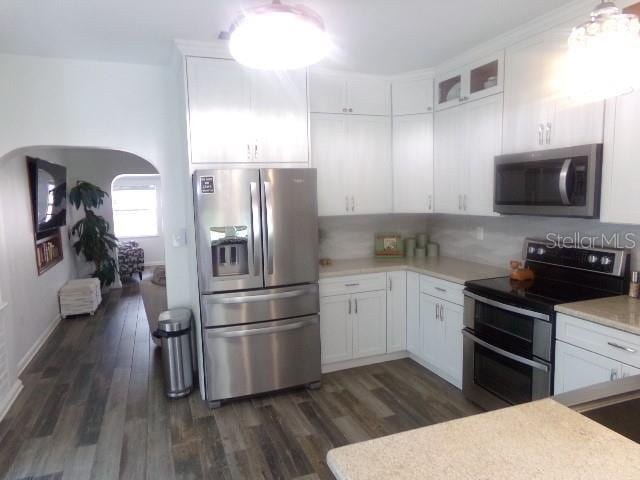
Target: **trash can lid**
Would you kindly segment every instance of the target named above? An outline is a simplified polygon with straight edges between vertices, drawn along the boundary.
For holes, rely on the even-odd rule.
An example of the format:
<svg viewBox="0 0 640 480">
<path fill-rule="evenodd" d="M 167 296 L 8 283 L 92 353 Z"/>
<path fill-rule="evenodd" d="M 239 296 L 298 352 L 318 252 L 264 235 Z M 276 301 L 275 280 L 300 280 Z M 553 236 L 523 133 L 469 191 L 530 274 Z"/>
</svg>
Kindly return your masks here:
<svg viewBox="0 0 640 480">
<path fill-rule="evenodd" d="M 163 312 L 159 315 L 158 330 L 166 332 L 175 332 L 189 329 L 191 325 L 191 321 L 192 313 L 190 309 L 186 308 L 177 308 L 175 309 L 171 309 Z"/>
</svg>

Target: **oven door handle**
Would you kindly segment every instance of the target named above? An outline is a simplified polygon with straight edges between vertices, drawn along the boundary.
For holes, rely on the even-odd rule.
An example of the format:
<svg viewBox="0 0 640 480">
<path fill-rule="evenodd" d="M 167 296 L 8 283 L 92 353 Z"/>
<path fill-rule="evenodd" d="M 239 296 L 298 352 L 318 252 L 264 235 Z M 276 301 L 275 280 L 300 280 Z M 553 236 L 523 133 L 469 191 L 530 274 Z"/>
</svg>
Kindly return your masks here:
<svg viewBox="0 0 640 480">
<path fill-rule="evenodd" d="M 546 321 L 550 321 L 550 316 L 546 314 L 522 308 L 485 298 L 468 291 L 464 291 L 464 295 L 479 302 L 504 310 L 515 313 L 521 314 L 526 316 L 540 319 Z"/>
<path fill-rule="evenodd" d="M 493 352 L 517 362 L 543 371 L 549 373 L 549 366 L 543 363 L 534 361 L 512 353 L 490 344 L 474 335 L 470 331 L 463 329 L 461 334 L 465 337 Z"/>
</svg>

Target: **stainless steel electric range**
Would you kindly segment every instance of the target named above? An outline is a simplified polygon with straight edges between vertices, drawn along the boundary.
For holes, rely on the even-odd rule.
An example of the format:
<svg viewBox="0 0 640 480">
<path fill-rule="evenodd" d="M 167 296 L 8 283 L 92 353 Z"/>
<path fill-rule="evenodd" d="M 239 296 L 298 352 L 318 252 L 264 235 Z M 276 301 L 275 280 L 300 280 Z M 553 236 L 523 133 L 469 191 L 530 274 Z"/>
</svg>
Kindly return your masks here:
<svg viewBox="0 0 640 480">
<path fill-rule="evenodd" d="M 494 409 L 547 397 L 553 394 L 555 322 L 555 305 L 624 294 L 628 288 L 629 268 L 629 254 L 623 249 L 563 247 L 544 240 L 526 239 L 524 247 L 525 265 L 535 272 L 535 280 L 517 281 L 504 277 L 473 281 L 465 283 L 463 386 L 463 392 L 468 399 L 486 409 Z"/>
</svg>

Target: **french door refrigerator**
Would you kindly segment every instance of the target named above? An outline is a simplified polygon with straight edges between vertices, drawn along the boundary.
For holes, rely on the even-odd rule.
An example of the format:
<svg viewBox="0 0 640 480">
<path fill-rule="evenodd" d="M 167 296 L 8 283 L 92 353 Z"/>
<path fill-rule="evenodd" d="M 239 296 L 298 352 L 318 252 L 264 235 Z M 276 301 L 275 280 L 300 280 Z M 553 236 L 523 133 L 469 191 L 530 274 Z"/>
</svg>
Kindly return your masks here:
<svg viewBox="0 0 640 480">
<path fill-rule="evenodd" d="M 319 319 L 317 185 L 315 169 L 228 169 L 224 170 L 197 170 L 193 176 L 204 366 L 206 399 L 211 407 L 216 407 L 224 400 L 300 385 L 317 386 L 320 381 L 320 332 Z"/>
</svg>

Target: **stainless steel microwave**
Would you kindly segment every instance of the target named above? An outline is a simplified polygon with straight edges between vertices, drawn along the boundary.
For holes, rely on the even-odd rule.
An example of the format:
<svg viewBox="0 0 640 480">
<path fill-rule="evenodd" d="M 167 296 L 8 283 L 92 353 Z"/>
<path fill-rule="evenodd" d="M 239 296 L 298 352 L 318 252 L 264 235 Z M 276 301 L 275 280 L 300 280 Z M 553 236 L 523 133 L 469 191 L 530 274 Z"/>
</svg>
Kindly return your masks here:
<svg viewBox="0 0 640 480">
<path fill-rule="evenodd" d="M 509 214 L 593 218 L 598 218 L 600 213 L 600 203 L 603 144 L 592 144 L 574 147 L 531 152 L 527 153 L 502 155 L 495 158 L 494 211 L 503 214 Z"/>
</svg>

